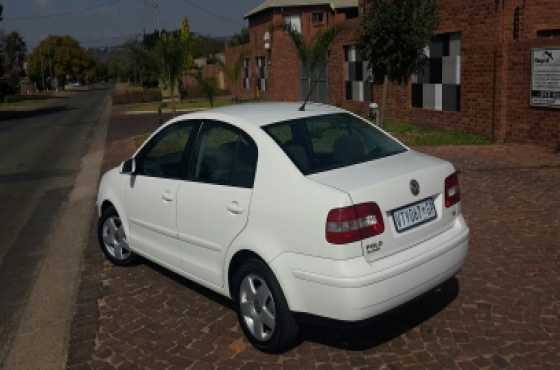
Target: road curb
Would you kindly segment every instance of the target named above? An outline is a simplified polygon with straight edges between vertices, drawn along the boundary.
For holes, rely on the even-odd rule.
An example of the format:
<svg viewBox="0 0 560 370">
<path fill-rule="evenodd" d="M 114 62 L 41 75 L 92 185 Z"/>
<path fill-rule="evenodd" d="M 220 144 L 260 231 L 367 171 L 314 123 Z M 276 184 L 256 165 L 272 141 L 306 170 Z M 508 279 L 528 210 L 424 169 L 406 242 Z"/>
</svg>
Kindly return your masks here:
<svg viewBox="0 0 560 370">
<path fill-rule="evenodd" d="M 82 157 L 80 168 L 70 195 L 63 205 L 57 221 L 47 238 L 48 251 L 30 295 L 29 303 L 24 313 L 5 363 L 5 368 L 10 370 L 39 368 L 44 369 L 60 369 L 65 366 L 68 349 L 70 331 L 82 265 L 83 253 L 88 241 L 88 237 L 94 210 L 95 198 L 104 152 L 105 143 L 111 110 L 111 100 L 108 96 L 97 124 L 92 127 L 93 138 L 86 154 Z"/>
</svg>

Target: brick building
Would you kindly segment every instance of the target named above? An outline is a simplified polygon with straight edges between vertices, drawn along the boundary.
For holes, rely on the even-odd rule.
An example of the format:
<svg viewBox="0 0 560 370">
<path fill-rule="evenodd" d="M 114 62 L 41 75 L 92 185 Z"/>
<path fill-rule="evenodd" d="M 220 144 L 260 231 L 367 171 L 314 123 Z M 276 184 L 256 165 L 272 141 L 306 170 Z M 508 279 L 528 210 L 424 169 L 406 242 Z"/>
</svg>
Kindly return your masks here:
<svg viewBox="0 0 560 370">
<path fill-rule="evenodd" d="M 429 60 L 425 68 L 412 78 L 407 86 L 392 84 L 389 89 L 387 116 L 424 125 L 466 131 L 481 134 L 498 141 L 537 142 L 552 146 L 560 144 L 560 109 L 531 106 L 532 52 L 533 48 L 560 48 L 560 0 L 440 0 L 439 7 L 440 22 L 435 37 L 426 50 Z M 240 81 L 228 85 L 236 96 L 251 98 L 260 97 L 272 100 L 300 100 L 302 96 L 302 74 L 296 52 L 285 30 L 289 26 L 299 29 L 308 41 L 323 27 L 337 26 L 341 31 L 330 51 L 329 59 L 314 99 L 332 104 L 365 114 L 370 101 L 380 101 L 381 86 L 371 83 L 366 63 L 362 62 L 355 48 L 363 12 L 368 1 L 288 0 L 268 0 L 247 14 L 250 37 L 248 44 L 226 49 L 226 63 L 233 63 L 242 57 L 243 65 Z"/>
<path fill-rule="evenodd" d="M 216 86 L 220 92 L 226 91 L 226 86 L 225 75 L 221 67 L 219 66 L 218 61 L 225 62 L 225 56 L 222 52 L 208 57 L 202 57 L 194 60 L 194 64 L 201 70 L 203 78 L 213 78 L 216 82 Z M 187 96 L 192 97 L 203 96 L 204 94 L 201 90 L 199 84 L 196 79 L 190 74 L 185 73 L 182 79 L 183 87 Z"/>
</svg>

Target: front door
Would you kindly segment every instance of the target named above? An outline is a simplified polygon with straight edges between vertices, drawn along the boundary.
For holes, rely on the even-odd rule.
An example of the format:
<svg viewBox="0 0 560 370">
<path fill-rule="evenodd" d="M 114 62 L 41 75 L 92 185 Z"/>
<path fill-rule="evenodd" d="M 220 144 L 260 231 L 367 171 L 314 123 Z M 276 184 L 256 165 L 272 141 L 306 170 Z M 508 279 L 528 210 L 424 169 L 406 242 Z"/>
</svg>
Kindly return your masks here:
<svg viewBox="0 0 560 370">
<path fill-rule="evenodd" d="M 189 144 L 196 131 L 198 123 L 190 121 L 172 124 L 161 131 L 154 137 L 135 158 L 137 168 L 136 175 L 131 176 L 125 190 L 126 208 L 130 228 L 129 242 L 133 249 L 169 267 L 181 268 L 180 255 L 180 244 L 177 238 L 177 225 L 176 221 L 177 203 L 177 192 L 180 180 L 183 176 L 186 168 L 184 164 L 188 152 Z"/>
<path fill-rule="evenodd" d="M 218 287 L 223 286 L 223 262 L 228 246 L 243 229 L 247 223 L 257 159 L 257 147 L 251 138 L 239 129 L 227 124 L 213 121 L 204 121 L 201 128 L 190 165 L 189 181 L 180 182 L 177 198 L 178 204 L 177 216 L 179 239 L 186 245 L 185 252 L 184 269 L 187 274 Z"/>
</svg>

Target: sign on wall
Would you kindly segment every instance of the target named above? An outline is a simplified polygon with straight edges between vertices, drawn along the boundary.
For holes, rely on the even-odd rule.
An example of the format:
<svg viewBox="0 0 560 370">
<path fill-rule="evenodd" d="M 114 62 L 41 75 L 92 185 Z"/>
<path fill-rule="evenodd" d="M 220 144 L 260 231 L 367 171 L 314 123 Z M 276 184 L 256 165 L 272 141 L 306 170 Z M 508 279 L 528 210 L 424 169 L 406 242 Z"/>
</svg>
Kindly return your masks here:
<svg viewBox="0 0 560 370">
<path fill-rule="evenodd" d="M 560 108 L 560 48 L 541 48 L 532 50 L 532 74 L 531 103 L 532 106 Z"/>
</svg>

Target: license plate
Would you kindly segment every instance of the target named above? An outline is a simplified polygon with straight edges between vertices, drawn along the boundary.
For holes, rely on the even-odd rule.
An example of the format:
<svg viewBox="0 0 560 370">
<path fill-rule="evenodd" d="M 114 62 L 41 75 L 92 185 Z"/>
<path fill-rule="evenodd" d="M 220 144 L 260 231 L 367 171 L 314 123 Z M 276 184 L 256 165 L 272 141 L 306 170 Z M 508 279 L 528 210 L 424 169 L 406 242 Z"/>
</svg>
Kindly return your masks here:
<svg viewBox="0 0 560 370">
<path fill-rule="evenodd" d="M 436 219 L 437 215 L 433 199 L 430 198 L 419 202 L 393 211 L 393 219 L 397 232 L 403 232 L 430 221 Z"/>
</svg>

